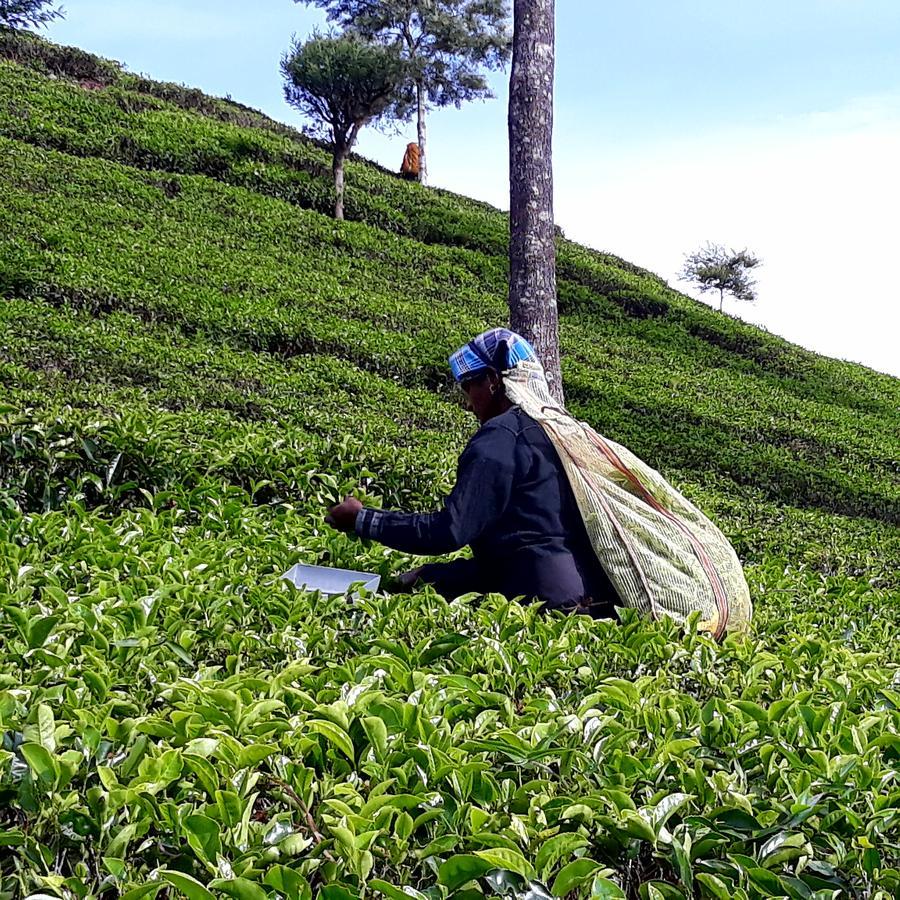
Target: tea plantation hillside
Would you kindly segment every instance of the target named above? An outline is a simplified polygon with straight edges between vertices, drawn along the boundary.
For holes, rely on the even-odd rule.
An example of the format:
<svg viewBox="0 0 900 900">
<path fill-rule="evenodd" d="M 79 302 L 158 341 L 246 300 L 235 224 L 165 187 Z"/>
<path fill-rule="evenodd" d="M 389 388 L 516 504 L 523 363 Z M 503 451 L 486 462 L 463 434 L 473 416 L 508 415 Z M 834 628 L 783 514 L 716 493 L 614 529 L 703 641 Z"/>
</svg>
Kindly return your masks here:
<svg viewBox="0 0 900 900">
<path fill-rule="evenodd" d="M 290 589 L 277 577 L 298 560 L 390 574 L 408 569 L 411 558 L 337 534 L 322 524 L 323 508 L 352 489 L 385 506 L 432 508 L 452 484 L 456 456 L 475 427 L 445 373 L 448 352 L 505 316 L 506 218 L 484 204 L 405 182 L 360 159 L 348 166 L 347 223 L 331 221 L 327 154 L 292 131 L 234 103 L 130 74 L 83 52 L 0 31 L 0 897 L 386 898 L 817 898 L 898 896 L 900 878 L 900 381 L 815 355 L 685 298 L 649 272 L 559 238 L 564 373 L 571 410 L 657 467 L 719 522 L 743 558 L 757 610 L 752 634 L 718 643 L 666 623 L 550 618 L 493 597 L 446 601 L 432 592 L 330 600 Z"/>
</svg>

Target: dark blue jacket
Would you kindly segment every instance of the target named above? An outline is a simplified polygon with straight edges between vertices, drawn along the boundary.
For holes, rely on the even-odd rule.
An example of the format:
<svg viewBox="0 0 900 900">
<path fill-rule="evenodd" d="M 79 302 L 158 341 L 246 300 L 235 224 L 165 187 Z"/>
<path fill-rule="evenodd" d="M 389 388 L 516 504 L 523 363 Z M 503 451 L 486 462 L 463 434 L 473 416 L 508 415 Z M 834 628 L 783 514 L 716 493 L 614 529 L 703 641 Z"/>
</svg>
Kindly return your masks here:
<svg viewBox="0 0 900 900">
<path fill-rule="evenodd" d="M 439 513 L 419 514 L 363 509 L 356 521 L 356 533 L 403 552 L 422 555 L 439 555 L 471 545 L 473 558 L 425 566 L 421 576 L 449 598 L 471 591 L 540 600 L 549 608 L 579 609 L 601 616 L 612 615 L 617 596 L 593 552 L 573 494 L 557 452 L 539 424 L 515 406 L 507 412 L 490 420 L 474 435 L 459 459 L 456 485 Z"/>
</svg>

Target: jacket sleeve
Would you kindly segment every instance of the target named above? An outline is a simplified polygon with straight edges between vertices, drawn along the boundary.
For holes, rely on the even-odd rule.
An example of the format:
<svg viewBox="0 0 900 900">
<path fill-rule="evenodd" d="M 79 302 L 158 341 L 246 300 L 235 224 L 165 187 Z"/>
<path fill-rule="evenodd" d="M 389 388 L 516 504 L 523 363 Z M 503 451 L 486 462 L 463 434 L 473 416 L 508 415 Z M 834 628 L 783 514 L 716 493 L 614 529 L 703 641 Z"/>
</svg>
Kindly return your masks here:
<svg viewBox="0 0 900 900">
<path fill-rule="evenodd" d="M 421 555 L 436 555 L 455 551 L 471 543 L 502 516 L 510 500 L 515 469 L 515 434 L 505 426 L 487 424 L 472 439 L 459 460 L 456 484 L 440 512 L 421 514 L 364 509 L 358 515 L 355 527 L 357 534 L 377 541 L 398 551 Z"/>
</svg>

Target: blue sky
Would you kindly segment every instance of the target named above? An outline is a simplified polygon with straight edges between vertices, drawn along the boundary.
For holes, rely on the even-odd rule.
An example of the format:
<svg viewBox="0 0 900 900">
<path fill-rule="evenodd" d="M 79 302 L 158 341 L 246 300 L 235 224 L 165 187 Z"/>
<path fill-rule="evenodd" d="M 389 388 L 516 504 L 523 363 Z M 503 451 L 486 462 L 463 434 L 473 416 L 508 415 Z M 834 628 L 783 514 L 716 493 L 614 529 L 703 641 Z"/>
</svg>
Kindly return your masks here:
<svg viewBox="0 0 900 900">
<path fill-rule="evenodd" d="M 557 0 L 557 85 L 555 151 L 557 219 L 568 236 L 653 269 L 673 282 L 684 254 L 707 240 L 750 247 L 763 257 L 758 304 L 726 306 L 729 311 L 815 350 L 900 375 L 900 288 L 892 275 L 900 198 L 900 6 L 898 0 L 650 0 L 624 3 Z M 131 70 L 230 96 L 295 125 L 301 122 L 282 99 L 278 62 L 293 33 L 303 36 L 322 21 L 322 14 L 286 0 L 264 0 L 254 5 L 232 0 L 70 0 L 66 20 L 50 27 L 49 37 L 124 61 Z M 492 78 L 498 100 L 433 113 L 429 125 L 431 183 L 506 206 L 505 75 Z M 398 167 L 411 128 L 401 135 L 364 131 L 358 150 L 390 167 Z"/>
</svg>

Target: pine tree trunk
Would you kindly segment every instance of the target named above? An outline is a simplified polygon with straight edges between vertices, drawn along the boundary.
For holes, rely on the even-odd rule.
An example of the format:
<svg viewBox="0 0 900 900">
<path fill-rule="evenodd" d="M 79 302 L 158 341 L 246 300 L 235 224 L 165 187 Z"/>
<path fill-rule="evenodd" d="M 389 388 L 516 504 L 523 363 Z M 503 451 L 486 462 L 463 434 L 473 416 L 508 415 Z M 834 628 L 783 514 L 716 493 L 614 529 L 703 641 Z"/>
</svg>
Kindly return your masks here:
<svg viewBox="0 0 900 900">
<path fill-rule="evenodd" d="M 427 184 L 426 141 L 426 93 L 424 83 L 420 81 L 416 83 L 417 99 L 417 131 L 419 151 L 419 168 L 418 179 L 421 184 Z"/>
<path fill-rule="evenodd" d="M 344 221 L 344 170 L 345 152 L 336 148 L 333 154 L 333 172 L 335 188 L 335 198 L 334 219 Z"/>
<path fill-rule="evenodd" d="M 724 292 L 721 288 L 720 291 L 720 302 L 719 311 L 722 312 L 723 310 L 723 304 Z"/>
<path fill-rule="evenodd" d="M 559 352 L 552 158 L 555 15 L 555 0 L 514 0 L 513 52 L 509 106 L 510 176 L 510 274 L 509 299 L 511 328 L 532 342 L 545 368 L 552 395 L 562 404 L 563 394 Z"/>
</svg>

